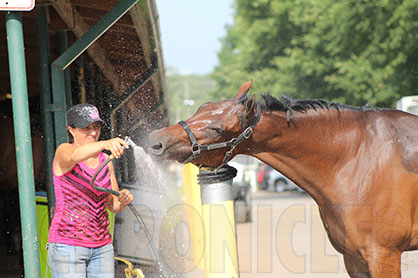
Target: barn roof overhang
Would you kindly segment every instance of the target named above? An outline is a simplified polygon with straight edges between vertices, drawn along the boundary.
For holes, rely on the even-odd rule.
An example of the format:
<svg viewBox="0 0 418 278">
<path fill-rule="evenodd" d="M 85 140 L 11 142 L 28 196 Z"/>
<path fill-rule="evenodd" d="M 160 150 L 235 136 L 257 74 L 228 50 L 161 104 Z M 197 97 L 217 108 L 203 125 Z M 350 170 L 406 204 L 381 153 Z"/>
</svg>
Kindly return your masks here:
<svg viewBox="0 0 418 278">
<path fill-rule="evenodd" d="M 85 64 L 92 75 L 99 80 L 100 86 L 105 93 L 101 96 L 107 99 L 106 103 L 110 106 L 118 108 L 118 113 L 127 114 L 125 121 L 129 121 L 130 132 L 148 127 L 154 127 L 167 124 L 167 103 L 163 61 L 162 56 L 157 8 L 154 0 L 140 0 L 96 41 L 86 49 Z M 35 11 L 41 6 L 46 6 L 49 30 L 52 62 L 59 56 L 56 45 L 58 41 L 56 33 L 63 32 L 67 34 L 69 47 L 81 38 L 102 18 L 120 2 L 115 0 L 37 0 L 35 10 L 30 12 L 22 12 L 24 30 L 25 50 L 28 78 L 28 90 L 30 97 L 39 94 L 38 60 L 35 24 Z M 10 91 L 9 75 L 6 63 L 2 63 L 2 69 L 0 75 L 1 84 L 0 89 L 3 99 Z M 0 59 L 7 61 L 6 36 L 0 35 Z M 76 83 L 75 69 L 72 64 L 70 68 L 72 84 Z M 5 34 L 4 16 L 0 20 L 0 32 Z M 89 96 L 87 91 L 87 101 Z"/>
</svg>

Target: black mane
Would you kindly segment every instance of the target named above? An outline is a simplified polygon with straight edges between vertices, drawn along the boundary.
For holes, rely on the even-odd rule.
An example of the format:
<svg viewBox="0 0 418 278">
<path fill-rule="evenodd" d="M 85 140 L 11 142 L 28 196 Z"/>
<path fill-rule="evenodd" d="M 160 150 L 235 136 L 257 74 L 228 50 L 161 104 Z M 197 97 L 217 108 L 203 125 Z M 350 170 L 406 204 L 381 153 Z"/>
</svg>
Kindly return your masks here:
<svg viewBox="0 0 418 278">
<path fill-rule="evenodd" d="M 262 94 L 265 104 L 263 108 L 268 111 L 282 111 L 287 113 L 287 119 L 289 122 L 293 111 L 307 112 L 309 110 L 325 109 L 330 110 L 331 108 L 337 110 L 339 114 L 341 110 L 363 111 L 368 110 L 377 110 L 377 108 L 367 107 L 369 106 L 360 107 L 356 107 L 338 103 L 330 102 L 323 100 L 318 99 L 306 100 L 293 99 L 293 98 L 285 96 L 281 96 L 280 100 L 274 97 L 269 94 Z"/>
<path fill-rule="evenodd" d="M 366 105 L 362 107 L 358 107 L 332 102 L 324 101 L 326 100 L 316 99 L 304 100 L 296 99 L 286 96 L 282 96 L 278 99 L 269 94 L 261 94 L 265 105 L 261 104 L 262 109 L 268 111 L 279 111 L 286 112 L 287 120 L 290 121 L 294 111 L 297 111 L 305 113 L 310 110 L 327 109 L 327 110 L 336 109 L 339 115 L 341 110 L 362 111 L 368 111 L 366 110 L 377 111 L 382 109 L 380 108 L 373 107 L 369 105 Z M 248 94 L 245 94 L 240 97 L 239 102 L 244 105 L 248 99 Z"/>
<path fill-rule="evenodd" d="M 312 109 L 314 110 L 321 109 L 328 109 L 333 108 L 337 110 L 365 110 L 362 108 L 354 107 L 342 104 L 332 102 L 328 102 L 324 100 L 318 99 L 304 100 L 294 99 L 290 97 L 285 96 L 281 96 L 281 100 L 278 99 L 268 94 L 263 94 L 262 96 L 264 100 L 265 104 L 265 109 L 272 111 L 281 111 L 286 112 L 290 110 L 295 111 L 300 111 L 305 112 Z"/>
</svg>

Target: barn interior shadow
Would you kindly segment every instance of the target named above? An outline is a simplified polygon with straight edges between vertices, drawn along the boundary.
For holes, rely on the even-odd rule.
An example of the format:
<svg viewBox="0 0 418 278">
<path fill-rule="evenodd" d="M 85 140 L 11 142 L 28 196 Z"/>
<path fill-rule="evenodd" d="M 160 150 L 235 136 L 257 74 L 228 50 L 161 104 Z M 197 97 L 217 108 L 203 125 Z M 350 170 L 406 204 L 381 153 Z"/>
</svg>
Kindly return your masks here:
<svg viewBox="0 0 418 278">
<path fill-rule="evenodd" d="M 1 190 L 0 195 L 0 271 L 2 277 L 23 277 L 23 259 L 22 244 L 20 222 L 20 215 L 18 193 L 18 189 L 12 189 L 8 190 Z"/>
<path fill-rule="evenodd" d="M 23 265 L 23 257 L 20 212 L 16 157 L 12 109 L 11 100 L 7 99 L 0 102 L 0 125 L 3 131 L 0 137 L 0 269 L 1 277 L 23 277 L 24 270 Z M 45 177 L 42 167 L 44 161 L 41 128 L 39 116 L 39 97 L 30 99 L 31 122 L 34 174 L 36 190 L 44 190 L 39 184 L 44 184 L 42 177 Z"/>
</svg>

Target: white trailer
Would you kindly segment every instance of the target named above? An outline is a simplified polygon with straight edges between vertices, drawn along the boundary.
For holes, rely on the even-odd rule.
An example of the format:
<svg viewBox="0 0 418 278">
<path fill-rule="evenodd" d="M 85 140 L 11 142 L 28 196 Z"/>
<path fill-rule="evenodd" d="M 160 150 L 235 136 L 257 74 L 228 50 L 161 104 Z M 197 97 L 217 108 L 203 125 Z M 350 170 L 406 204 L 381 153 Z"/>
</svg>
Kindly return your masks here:
<svg viewBox="0 0 418 278">
<path fill-rule="evenodd" d="M 397 101 L 396 105 L 396 109 L 411 113 L 417 115 L 418 115 L 418 95 L 414 95 L 412 96 L 406 96 Z"/>
</svg>

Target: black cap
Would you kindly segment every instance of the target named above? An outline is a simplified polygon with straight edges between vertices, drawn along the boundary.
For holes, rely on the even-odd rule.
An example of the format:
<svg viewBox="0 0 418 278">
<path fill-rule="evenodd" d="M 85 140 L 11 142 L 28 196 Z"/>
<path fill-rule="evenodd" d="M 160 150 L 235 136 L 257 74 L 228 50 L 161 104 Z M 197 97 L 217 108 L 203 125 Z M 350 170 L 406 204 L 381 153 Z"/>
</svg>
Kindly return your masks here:
<svg viewBox="0 0 418 278">
<path fill-rule="evenodd" d="M 91 124 L 95 122 L 101 122 L 103 123 L 102 119 L 100 118 L 98 109 L 93 105 L 86 103 L 82 103 L 84 104 L 78 104 L 74 106 L 67 111 L 67 125 L 70 126 L 78 128 L 84 128 Z"/>
</svg>

